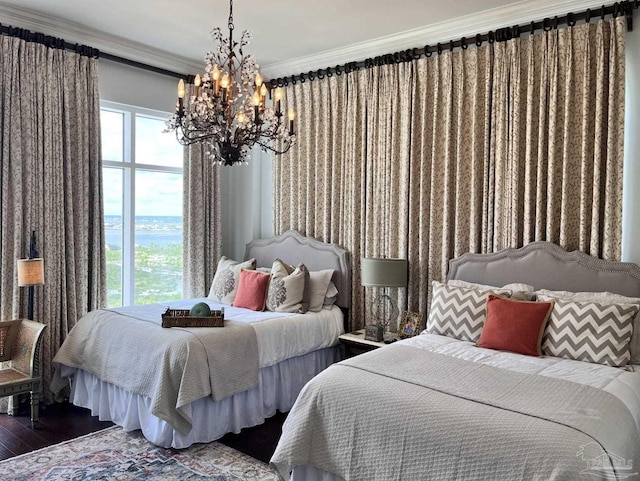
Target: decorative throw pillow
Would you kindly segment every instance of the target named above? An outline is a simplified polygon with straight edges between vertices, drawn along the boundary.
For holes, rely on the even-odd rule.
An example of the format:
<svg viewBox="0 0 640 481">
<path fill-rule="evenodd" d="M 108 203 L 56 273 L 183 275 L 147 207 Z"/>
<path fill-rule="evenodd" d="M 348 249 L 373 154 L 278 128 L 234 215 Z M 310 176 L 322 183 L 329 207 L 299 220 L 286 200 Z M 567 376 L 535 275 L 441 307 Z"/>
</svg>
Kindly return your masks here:
<svg viewBox="0 0 640 481">
<path fill-rule="evenodd" d="M 486 317 L 486 303 L 488 292 L 479 290 L 446 285 L 434 280 L 432 301 L 427 324 L 427 331 L 433 334 L 438 334 L 462 340 L 475 342 L 479 340 Z"/>
<path fill-rule="evenodd" d="M 591 302 L 604 305 L 617 304 L 636 304 L 640 305 L 640 298 L 630 297 L 608 292 L 584 292 L 554 291 L 542 289 L 535 292 L 539 297 L 544 296 L 556 299 L 577 302 Z M 640 364 L 640 312 L 636 316 L 633 323 L 633 331 L 630 343 L 631 363 Z"/>
<path fill-rule="evenodd" d="M 269 286 L 267 300 L 267 309 L 276 312 L 285 312 L 304 313 L 308 310 L 304 302 L 306 280 L 309 274 L 307 269 L 302 263 L 291 272 L 290 267 L 279 259 L 275 259 L 273 264 L 271 274 L 271 280 Z"/>
<path fill-rule="evenodd" d="M 270 278 L 270 274 L 254 270 L 250 270 L 242 269 L 240 273 L 238 287 L 236 295 L 232 305 L 235 307 L 240 307 L 250 309 L 256 311 L 262 311 L 264 310 L 269 282 Z"/>
<path fill-rule="evenodd" d="M 309 272 L 309 303 L 308 310 L 312 312 L 318 312 L 322 309 L 329 285 L 334 272 L 333 268 L 328 270 L 314 271 Z"/>
<path fill-rule="evenodd" d="M 543 354 L 553 356 L 620 367 L 627 364 L 631 358 L 630 347 L 634 319 L 638 313 L 639 308 L 638 304 L 614 304 L 606 305 L 594 303 L 565 301 L 557 299 L 545 331 L 542 346 Z M 552 298 L 540 295 L 543 300 Z"/>
<path fill-rule="evenodd" d="M 253 258 L 241 263 L 222 256 L 218 264 L 217 268 L 208 297 L 211 300 L 224 304 L 231 305 L 236 295 L 241 269 L 255 269 L 256 264 L 256 260 Z"/>
<path fill-rule="evenodd" d="M 541 355 L 541 343 L 547 321 L 553 308 L 554 302 L 537 302 L 506 299 L 489 293 L 486 304 L 486 320 L 477 346 L 492 349 L 506 351 L 533 356 Z"/>
</svg>

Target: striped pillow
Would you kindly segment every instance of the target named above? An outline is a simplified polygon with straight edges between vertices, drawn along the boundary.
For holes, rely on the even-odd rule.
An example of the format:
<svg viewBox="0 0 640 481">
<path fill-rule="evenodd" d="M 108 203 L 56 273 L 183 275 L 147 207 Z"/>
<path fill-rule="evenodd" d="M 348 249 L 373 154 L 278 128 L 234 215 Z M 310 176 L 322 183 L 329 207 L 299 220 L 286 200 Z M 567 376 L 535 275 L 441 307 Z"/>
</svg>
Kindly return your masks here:
<svg viewBox="0 0 640 481">
<path fill-rule="evenodd" d="M 486 317 L 486 302 L 489 291 L 445 285 L 434 280 L 432 301 L 427 324 L 428 333 L 443 335 L 461 340 L 475 342 L 479 340 Z M 503 290 L 498 289 L 493 293 L 504 294 Z"/>
<path fill-rule="evenodd" d="M 631 358 L 630 347 L 634 319 L 640 307 L 636 304 L 612 304 L 608 305 L 567 301 L 557 299 L 545 331 L 542 346 L 542 354 L 553 356 L 619 367 L 627 364 Z M 541 300 L 553 300 L 545 296 L 537 296 Z"/>
</svg>

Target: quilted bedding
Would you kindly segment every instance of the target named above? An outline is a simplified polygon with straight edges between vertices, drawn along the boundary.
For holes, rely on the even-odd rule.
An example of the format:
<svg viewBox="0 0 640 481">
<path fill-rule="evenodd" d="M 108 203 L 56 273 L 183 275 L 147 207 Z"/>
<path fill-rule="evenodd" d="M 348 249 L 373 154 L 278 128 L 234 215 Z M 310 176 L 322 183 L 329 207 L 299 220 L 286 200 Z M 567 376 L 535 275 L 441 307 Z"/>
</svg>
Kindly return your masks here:
<svg viewBox="0 0 640 481">
<path fill-rule="evenodd" d="M 288 480 L 291 468 L 301 465 L 312 466 L 346 480 L 474 479 L 524 480 L 535 479 L 583 479 L 589 475 L 621 479 L 638 472 L 640 465 L 640 441 L 636 419 L 629 408 L 637 399 L 626 403 L 603 388 L 555 377 L 526 368 L 517 372 L 483 361 L 485 349 L 455 347 L 439 352 L 437 342 L 430 349 L 413 340 L 386 347 L 332 366 L 309 383 L 300 395 L 283 428 L 283 435 L 271 461 L 283 478 Z"/>
<path fill-rule="evenodd" d="M 257 384 L 259 367 L 257 337 L 253 326 L 226 320 L 224 328 L 160 328 L 161 315 L 167 307 L 158 304 L 120 309 L 103 309 L 90 312 L 82 318 L 70 333 L 54 358 L 54 363 L 82 369 L 105 381 L 151 399 L 152 403 L 151 413 L 168 422 L 181 432 L 187 432 L 193 427 L 180 408 L 199 398 L 210 396 L 216 401 L 253 387 Z M 59 389 L 67 383 L 57 376 L 51 389 Z"/>
</svg>

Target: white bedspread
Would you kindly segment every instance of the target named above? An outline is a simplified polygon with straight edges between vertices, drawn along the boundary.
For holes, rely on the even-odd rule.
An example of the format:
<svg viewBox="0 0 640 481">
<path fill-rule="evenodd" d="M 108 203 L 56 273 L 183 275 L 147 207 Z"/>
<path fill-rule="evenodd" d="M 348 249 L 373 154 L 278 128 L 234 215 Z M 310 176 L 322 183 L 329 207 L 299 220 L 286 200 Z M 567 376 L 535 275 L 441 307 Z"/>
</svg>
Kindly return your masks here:
<svg viewBox="0 0 640 481">
<path fill-rule="evenodd" d="M 571 381 L 601 389 L 614 395 L 626 405 L 633 417 L 640 433 L 640 373 L 632 371 L 638 366 L 631 366 L 629 370 L 597 364 L 546 356 L 534 357 L 476 347 L 474 343 L 458 340 L 443 336 L 424 333 L 413 338 L 402 341 L 402 343 L 418 348 L 424 349 L 458 358 L 522 373 L 536 374 Z"/>
<path fill-rule="evenodd" d="M 180 309 L 187 309 L 199 302 L 205 302 L 213 309 L 219 309 L 224 308 L 225 312 L 224 316 L 226 320 L 250 324 L 254 327 L 257 335 L 259 352 L 259 362 L 260 368 L 273 365 L 283 360 L 337 344 L 339 336 L 344 332 L 342 311 L 336 306 L 316 312 L 309 312 L 305 314 L 277 313 L 268 311 L 258 312 L 242 308 L 237 308 L 217 303 L 205 298 L 191 299 L 176 301 L 166 304 L 153 304 L 132 306 L 116 309 L 121 312 L 160 324 L 162 320 L 158 319 L 158 310 L 164 311 L 168 307 Z"/>
<path fill-rule="evenodd" d="M 628 370 L 550 357 L 531 357 L 479 348 L 470 343 L 435 335 L 424 334 L 331 367 L 309 383 L 300 395 L 283 428 L 283 435 L 271 461 L 286 480 L 292 467 L 295 479 L 316 480 L 357 479 L 581 479 L 594 473 L 612 475 L 609 463 L 622 463 L 615 466 L 617 479 L 623 479 L 640 465 L 640 374 Z M 608 454 L 601 468 L 594 467 L 604 449 Z M 420 354 L 417 350 L 435 352 Z M 524 373 L 522 379 L 513 373 Z M 535 394 L 529 395 L 531 385 Z"/>
<path fill-rule="evenodd" d="M 191 429 L 190 420 L 181 415 L 180 408 L 199 398 L 212 395 L 216 400 L 252 387 L 257 383 L 257 369 L 276 364 L 283 360 L 334 345 L 342 331 L 342 312 L 337 308 L 303 315 L 253 311 L 225 306 L 203 299 L 170 302 L 171 308 L 188 308 L 198 302 L 206 302 L 214 309 L 225 308 L 225 324 L 230 325 L 229 330 L 207 329 L 160 328 L 161 316 L 167 306 L 163 304 L 142 305 L 108 310 L 100 310 L 89 313 L 79 322 L 54 358 L 54 363 L 84 369 L 101 379 L 133 393 L 149 397 L 152 401 L 152 413 L 184 433 Z M 238 379 L 223 377 L 224 390 L 212 385 L 219 377 L 220 365 L 224 372 L 238 373 Z M 252 343 L 237 334 L 247 329 L 251 332 Z M 232 369 L 224 369 L 225 359 L 235 357 Z M 52 384 L 52 389 L 59 390 L 63 384 L 58 376 Z"/>
</svg>

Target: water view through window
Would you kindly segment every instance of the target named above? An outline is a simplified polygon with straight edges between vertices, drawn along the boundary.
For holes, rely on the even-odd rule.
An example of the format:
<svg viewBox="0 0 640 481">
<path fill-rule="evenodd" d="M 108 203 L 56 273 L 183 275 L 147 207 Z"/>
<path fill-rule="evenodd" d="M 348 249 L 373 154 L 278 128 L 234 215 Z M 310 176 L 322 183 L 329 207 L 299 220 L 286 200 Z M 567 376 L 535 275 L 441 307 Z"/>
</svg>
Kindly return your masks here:
<svg viewBox="0 0 640 481">
<path fill-rule="evenodd" d="M 182 298 L 182 216 L 135 216 L 135 245 L 134 249 L 135 267 L 135 291 L 134 304 L 169 301 Z M 122 216 L 112 215 L 105 215 L 105 234 L 107 249 L 108 292 L 109 294 L 108 305 L 112 307 L 122 305 L 121 290 L 119 288 L 122 257 L 121 249 L 123 224 Z"/>
<path fill-rule="evenodd" d="M 105 228 L 108 307 L 170 301 L 182 298 L 182 234 L 183 230 L 182 207 L 183 176 L 182 171 L 183 149 L 171 134 L 163 133 L 165 114 L 102 101 L 101 122 L 103 165 L 104 219 Z"/>
</svg>

